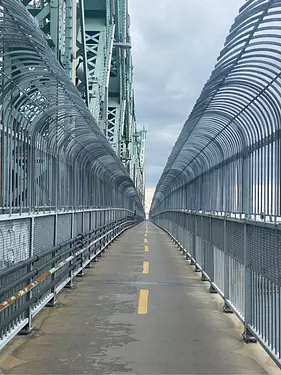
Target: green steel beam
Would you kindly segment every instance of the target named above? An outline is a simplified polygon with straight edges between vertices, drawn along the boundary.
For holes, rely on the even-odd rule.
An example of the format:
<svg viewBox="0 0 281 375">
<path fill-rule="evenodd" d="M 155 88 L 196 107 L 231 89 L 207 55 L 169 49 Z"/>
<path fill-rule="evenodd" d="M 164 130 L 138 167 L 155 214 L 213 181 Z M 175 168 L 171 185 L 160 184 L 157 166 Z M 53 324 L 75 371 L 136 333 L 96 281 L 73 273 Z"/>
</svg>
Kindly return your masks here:
<svg viewBox="0 0 281 375">
<path fill-rule="evenodd" d="M 128 0 L 34 0 L 24 0 L 25 5 L 47 36 L 48 42 L 61 64 L 67 72 L 69 77 L 76 85 L 92 114 L 115 151 L 130 174 L 143 200 L 144 200 L 145 178 L 145 145 L 146 133 L 144 129 L 138 131 L 135 110 L 133 83 L 133 70 L 128 8 Z"/>
<path fill-rule="evenodd" d="M 46 34 L 49 45 L 51 47 L 60 63 L 65 69 L 70 79 L 74 80 L 74 76 L 73 72 L 75 69 L 75 57 L 76 43 L 74 42 L 76 38 L 75 32 L 76 20 L 76 0 L 37 0 L 33 1 L 29 0 L 24 0 L 23 3 L 27 8 L 44 33 Z"/>
</svg>

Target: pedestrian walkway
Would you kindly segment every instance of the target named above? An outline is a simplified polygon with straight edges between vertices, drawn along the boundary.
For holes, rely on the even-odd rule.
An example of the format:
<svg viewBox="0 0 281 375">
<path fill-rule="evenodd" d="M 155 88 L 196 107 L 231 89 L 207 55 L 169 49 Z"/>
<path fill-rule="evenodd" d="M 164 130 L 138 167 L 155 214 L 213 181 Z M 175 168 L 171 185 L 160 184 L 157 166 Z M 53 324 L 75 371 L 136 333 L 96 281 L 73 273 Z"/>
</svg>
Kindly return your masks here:
<svg viewBox="0 0 281 375">
<path fill-rule="evenodd" d="M 28 337 L 18 336 L 0 355 L 0 373 L 9 374 L 107 374 L 117 373 L 150 374 L 254 374 L 281 373 L 258 344 L 245 344 L 241 338 L 242 327 L 235 316 L 223 313 L 221 309 L 222 301 L 219 296 L 208 293 L 208 283 L 200 281 L 200 274 L 196 273 L 165 233 L 150 223 L 144 222 L 123 234 L 91 268 L 86 270 L 84 276 L 75 280 L 74 289 L 64 291 L 59 295 L 57 305 L 52 308 L 45 308 L 35 319 L 33 332 Z"/>
</svg>

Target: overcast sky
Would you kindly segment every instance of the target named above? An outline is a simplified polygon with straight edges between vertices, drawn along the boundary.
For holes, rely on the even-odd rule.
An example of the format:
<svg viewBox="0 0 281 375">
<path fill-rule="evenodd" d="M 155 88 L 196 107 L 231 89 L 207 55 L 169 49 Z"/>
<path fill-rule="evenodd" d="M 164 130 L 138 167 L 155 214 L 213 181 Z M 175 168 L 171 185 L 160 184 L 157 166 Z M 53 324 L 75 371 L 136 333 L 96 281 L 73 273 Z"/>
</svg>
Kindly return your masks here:
<svg viewBox="0 0 281 375">
<path fill-rule="evenodd" d="M 168 157 L 183 125 L 191 111 L 205 83 L 209 77 L 213 69 L 220 51 L 231 26 L 245 0 L 128 0 L 131 19 L 131 32 L 133 48 L 134 82 L 137 118 L 139 126 L 144 125 L 147 130 L 147 163 L 146 184 L 148 191 L 148 200 L 159 179 Z"/>
</svg>

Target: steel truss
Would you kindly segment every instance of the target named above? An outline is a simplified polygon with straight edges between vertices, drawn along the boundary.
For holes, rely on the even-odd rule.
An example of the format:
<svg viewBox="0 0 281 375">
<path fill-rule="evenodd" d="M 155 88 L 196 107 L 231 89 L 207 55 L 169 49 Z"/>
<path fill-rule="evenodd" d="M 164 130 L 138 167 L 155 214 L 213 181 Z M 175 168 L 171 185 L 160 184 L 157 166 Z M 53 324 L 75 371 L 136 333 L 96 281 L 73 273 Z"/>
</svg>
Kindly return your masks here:
<svg viewBox="0 0 281 375">
<path fill-rule="evenodd" d="M 37 12 L 37 21 L 32 18 L 23 5 L 15 0 L 1 0 L 0 26 L 1 34 L 0 48 L 1 58 L 1 80 L 2 84 L 0 101 L 1 109 L 1 207 L 2 213 L 28 212 L 50 210 L 66 210 L 93 207 L 124 207 L 142 216 L 143 210 L 142 202 L 126 169 L 111 147 L 82 99 L 79 92 L 69 79 L 69 71 L 61 66 L 47 43 L 45 35 L 36 27 L 36 23 L 43 22 L 43 9 Z M 58 33 L 53 34 L 53 30 L 50 26 L 50 34 L 58 37 L 60 46 L 62 35 Z M 63 56 L 61 49 L 57 48 L 57 55 Z M 71 43 L 64 43 L 67 50 Z M 64 36 L 62 40 L 67 41 L 68 37 Z M 51 17 L 59 17 L 57 13 Z M 46 22 L 45 27 L 49 27 Z"/>
<path fill-rule="evenodd" d="M 131 51 L 131 40 L 129 30 L 128 0 L 100 0 L 96 1 L 84 0 L 75 1 L 71 0 L 24 0 L 23 2 L 47 36 L 49 44 L 55 53 L 58 60 L 77 87 L 83 99 L 116 153 L 123 163 L 138 189 L 140 196 L 144 198 L 144 172 L 145 164 L 141 155 L 145 149 L 145 132 L 138 130 L 135 112 L 134 95 L 132 83 L 133 77 L 133 69 Z M 139 141 L 135 142 L 137 136 Z"/>
</svg>

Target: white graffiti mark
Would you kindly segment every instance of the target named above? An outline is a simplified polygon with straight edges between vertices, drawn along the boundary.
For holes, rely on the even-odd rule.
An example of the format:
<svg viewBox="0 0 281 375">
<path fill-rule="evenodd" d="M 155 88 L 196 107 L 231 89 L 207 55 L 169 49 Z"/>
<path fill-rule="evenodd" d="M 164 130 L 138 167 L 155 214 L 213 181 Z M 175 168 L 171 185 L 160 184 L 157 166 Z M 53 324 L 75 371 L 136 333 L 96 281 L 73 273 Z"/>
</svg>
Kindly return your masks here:
<svg viewBox="0 0 281 375">
<path fill-rule="evenodd" d="M 30 239 L 29 241 L 30 226 L 29 222 L 17 221 L 13 222 L 6 222 L 0 223 L 0 270 L 26 259 L 29 257 L 29 251 Z"/>
</svg>

